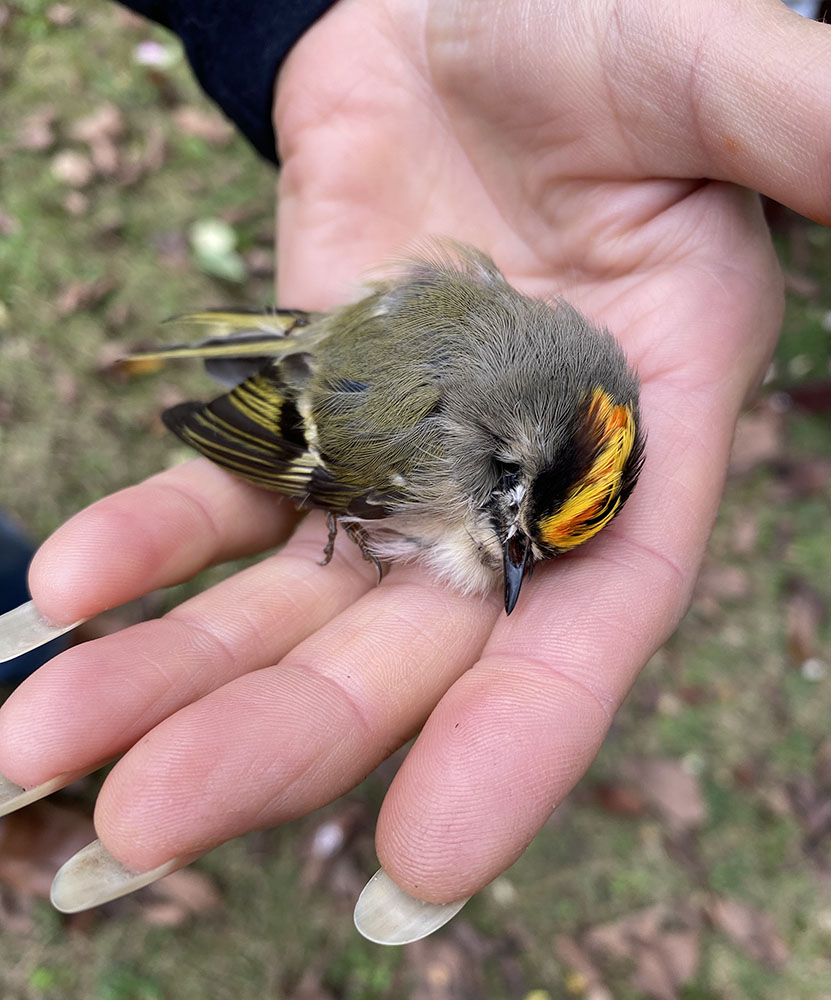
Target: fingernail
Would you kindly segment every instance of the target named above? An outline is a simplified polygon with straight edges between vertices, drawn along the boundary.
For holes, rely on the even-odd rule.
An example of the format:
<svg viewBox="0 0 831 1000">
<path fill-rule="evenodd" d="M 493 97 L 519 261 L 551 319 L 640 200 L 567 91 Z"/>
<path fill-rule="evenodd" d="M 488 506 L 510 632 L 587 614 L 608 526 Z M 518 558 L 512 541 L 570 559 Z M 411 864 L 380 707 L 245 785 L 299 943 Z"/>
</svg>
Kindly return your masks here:
<svg viewBox="0 0 831 1000">
<path fill-rule="evenodd" d="M 128 868 L 113 858 L 99 840 L 95 840 L 71 857 L 58 871 L 53 881 L 50 895 L 53 906 L 61 912 L 70 913 L 81 911 L 116 899 L 154 882 L 184 865 L 182 859 L 174 859 L 148 871 L 137 872 Z"/>
<path fill-rule="evenodd" d="M 70 625 L 60 626 L 49 623 L 40 615 L 33 602 L 30 601 L 0 616 L 0 663 L 13 659 L 47 643 L 72 630 L 86 618 Z"/>
<path fill-rule="evenodd" d="M 0 818 L 46 796 L 70 783 L 77 776 L 69 775 L 60 775 L 43 783 L 28 789 L 14 783 L 0 773 Z"/>
<path fill-rule="evenodd" d="M 426 902 L 413 897 L 397 886 L 382 868 L 368 881 L 357 902 L 354 913 L 355 926 L 363 936 L 374 943 L 386 945 L 402 945 L 422 939 L 440 928 L 459 912 L 470 897 L 444 904 Z"/>
</svg>

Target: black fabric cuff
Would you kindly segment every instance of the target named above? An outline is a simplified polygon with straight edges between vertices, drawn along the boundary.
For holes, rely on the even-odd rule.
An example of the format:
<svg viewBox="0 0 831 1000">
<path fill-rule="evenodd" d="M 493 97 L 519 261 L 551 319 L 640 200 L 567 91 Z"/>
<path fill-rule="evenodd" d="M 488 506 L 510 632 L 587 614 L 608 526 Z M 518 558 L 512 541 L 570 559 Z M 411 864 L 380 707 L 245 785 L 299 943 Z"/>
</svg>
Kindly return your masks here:
<svg viewBox="0 0 831 1000">
<path fill-rule="evenodd" d="M 276 141 L 271 118 L 275 76 L 283 60 L 304 31 L 333 4 L 335 0 L 170 0 L 119 0 L 122 4 L 170 29 L 181 38 L 189 61 L 201 86 L 248 139 L 261 155 L 273 163 L 277 164 Z"/>
</svg>

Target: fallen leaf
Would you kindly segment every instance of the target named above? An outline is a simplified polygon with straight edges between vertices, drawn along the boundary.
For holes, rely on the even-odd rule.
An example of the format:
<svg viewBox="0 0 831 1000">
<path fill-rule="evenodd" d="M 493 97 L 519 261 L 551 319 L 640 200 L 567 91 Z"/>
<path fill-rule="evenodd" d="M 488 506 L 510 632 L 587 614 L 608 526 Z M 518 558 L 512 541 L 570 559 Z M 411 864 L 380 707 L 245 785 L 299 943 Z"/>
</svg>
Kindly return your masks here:
<svg viewBox="0 0 831 1000">
<path fill-rule="evenodd" d="M 11 934 L 30 935 L 35 928 L 35 922 L 30 912 L 30 908 L 25 900 L 21 900 L 17 893 L 0 885 L 0 929 Z"/>
<path fill-rule="evenodd" d="M 573 937 L 561 936 L 555 940 L 555 950 L 562 963 L 569 969 L 571 974 L 566 983 L 567 992 L 580 996 L 584 1000 L 614 1000 L 613 994 L 605 986 L 600 972 L 592 961 L 589 955 Z"/>
<path fill-rule="evenodd" d="M 76 121 L 71 130 L 72 137 L 88 146 L 95 171 L 100 175 L 109 177 L 115 175 L 118 170 L 120 162 L 118 144 L 124 133 L 124 122 L 120 111 L 113 103 L 105 102 L 90 114 Z"/>
<path fill-rule="evenodd" d="M 831 412 L 831 379 L 820 379 L 789 387 L 788 394 L 794 405 L 809 412 L 824 414 Z"/>
<path fill-rule="evenodd" d="M 78 217 L 86 214 L 89 209 L 89 198 L 79 190 L 70 190 L 62 202 L 63 207 L 67 213 L 73 216 Z"/>
<path fill-rule="evenodd" d="M 746 599 L 750 593 L 750 581 L 746 572 L 739 567 L 707 561 L 699 576 L 696 586 L 696 597 L 703 596 L 713 598 L 720 602 L 725 601 L 740 601 Z"/>
<path fill-rule="evenodd" d="M 649 803 L 658 811 L 673 834 L 682 833 L 700 827 L 707 818 L 707 808 L 701 789 L 698 777 L 688 771 L 680 761 L 672 759 L 632 759 L 623 761 L 620 767 L 620 774 L 641 792 Z"/>
<path fill-rule="evenodd" d="M 216 886 L 207 875 L 192 869 L 185 868 L 172 873 L 151 885 L 139 899 L 141 914 L 146 922 L 157 926 L 178 927 L 192 917 L 199 916 L 219 908 L 222 898 Z"/>
<path fill-rule="evenodd" d="M 47 10 L 46 15 L 48 20 L 54 25 L 60 27 L 67 27 L 74 23 L 76 19 L 76 11 L 74 7 L 68 3 L 63 2 L 59 2 L 51 5 Z"/>
<path fill-rule="evenodd" d="M 736 946 L 749 957 L 775 969 L 781 968 L 788 961 L 789 953 L 769 914 L 728 897 L 715 897 L 708 904 L 707 913 L 714 926 L 727 935 Z"/>
<path fill-rule="evenodd" d="M 173 119 L 179 131 L 186 135 L 198 138 L 217 148 L 226 145 L 234 134 L 234 130 L 230 123 L 218 114 L 189 105 L 185 105 L 176 109 L 173 114 Z"/>
<path fill-rule="evenodd" d="M 56 302 L 56 309 L 59 317 L 65 317 L 78 311 L 92 308 L 105 298 L 116 286 L 115 279 L 109 276 L 104 276 L 90 281 L 75 281 L 70 283 L 61 291 Z"/>
<path fill-rule="evenodd" d="M 658 1000 L 678 1000 L 680 988 L 696 975 L 700 959 L 700 916 L 697 910 L 684 902 L 675 907 L 660 904 L 629 914 L 617 921 L 591 929 L 584 937 L 583 944 L 598 957 L 630 961 L 634 967 L 632 983 L 635 988 Z"/>
<path fill-rule="evenodd" d="M 110 102 L 104 102 L 91 113 L 77 120 L 71 128 L 72 137 L 91 146 L 102 140 L 113 140 L 121 138 L 124 133 L 124 119 L 118 107 Z"/>
<path fill-rule="evenodd" d="M 795 501 L 816 496 L 826 497 L 831 479 L 831 461 L 821 456 L 807 456 L 790 454 L 779 459 L 775 464 L 774 469 L 776 476 L 769 489 L 769 501 L 785 509 Z"/>
<path fill-rule="evenodd" d="M 17 132 L 15 144 L 18 149 L 30 152 L 36 152 L 45 151 L 52 148 L 56 140 L 54 125 L 57 115 L 56 109 L 51 104 L 37 109 L 24 118 Z"/>
<path fill-rule="evenodd" d="M 825 597 L 806 581 L 791 578 L 786 585 L 786 633 L 789 656 L 795 665 L 800 666 L 807 660 L 815 656 L 817 647 L 817 634 L 828 613 Z"/>
<path fill-rule="evenodd" d="M 55 396 L 62 407 L 70 407 L 76 403 L 80 397 L 80 389 L 77 378 L 71 371 L 57 371 L 54 377 L 54 390 Z"/>
<path fill-rule="evenodd" d="M 91 817 L 79 809 L 51 801 L 39 801 L 2 819 L 0 823 L 0 880 L 23 897 L 48 898 L 52 881 L 58 868 L 75 853 L 96 837 Z"/>
<path fill-rule="evenodd" d="M 759 517 L 758 512 L 742 507 L 736 513 L 733 524 L 731 537 L 732 549 L 735 554 L 744 556 L 753 554 L 756 550 L 759 534 Z"/>
<path fill-rule="evenodd" d="M 481 970 L 481 956 L 472 956 L 468 947 L 461 945 L 456 936 L 450 933 L 446 936 L 428 938 L 406 946 L 405 974 L 409 987 L 407 994 L 409 1000 L 481 1000 L 486 994 L 484 981 Z"/>
<path fill-rule="evenodd" d="M 296 987 L 288 996 L 289 1000 L 334 1000 L 333 996 L 323 985 L 323 976 L 319 971 L 312 969 L 306 969 Z"/>
<path fill-rule="evenodd" d="M 613 782 L 598 782 L 592 786 L 591 790 L 597 804 L 606 811 L 618 815 L 635 816 L 643 813 L 647 804 L 644 795 L 632 787 Z"/>
<path fill-rule="evenodd" d="M 244 255 L 244 258 L 249 275 L 256 278 L 271 278 L 274 274 L 274 258 L 273 249 L 258 247 L 254 247 Z"/>
<path fill-rule="evenodd" d="M 163 127 L 157 122 L 149 127 L 145 133 L 143 146 L 138 150 L 132 150 L 126 154 L 122 155 L 117 177 L 118 183 L 123 187 L 128 187 L 135 184 L 146 175 L 156 172 L 163 165 L 166 154 L 166 145 Z"/>
<path fill-rule="evenodd" d="M 89 157 L 75 150 L 64 150 L 54 156 L 51 163 L 51 172 L 58 181 L 74 188 L 81 188 L 87 186 L 93 179 L 95 172 L 93 164 Z"/>
<path fill-rule="evenodd" d="M 818 298 L 822 290 L 822 286 L 814 279 L 807 274 L 802 272 L 790 271 L 784 271 L 785 290 L 798 298 L 809 300 Z"/>
<path fill-rule="evenodd" d="M 740 415 L 737 425 L 730 457 L 729 474 L 736 476 L 746 475 L 761 465 L 770 463 L 781 457 L 784 451 L 784 429 L 783 412 L 780 399 L 768 397 L 750 411 Z"/>
</svg>

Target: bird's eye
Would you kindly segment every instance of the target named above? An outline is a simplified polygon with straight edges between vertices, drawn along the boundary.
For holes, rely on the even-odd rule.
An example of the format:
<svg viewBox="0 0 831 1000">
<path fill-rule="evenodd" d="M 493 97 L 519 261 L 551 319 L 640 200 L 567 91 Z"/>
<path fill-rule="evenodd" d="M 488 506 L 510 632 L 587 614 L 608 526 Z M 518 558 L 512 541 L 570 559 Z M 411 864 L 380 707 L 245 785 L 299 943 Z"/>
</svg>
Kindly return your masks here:
<svg viewBox="0 0 831 1000">
<path fill-rule="evenodd" d="M 520 466 L 516 463 L 501 461 L 495 457 L 492 462 L 495 473 L 501 485 L 508 486 L 515 484 L 520 479 Z"/>
</svg>

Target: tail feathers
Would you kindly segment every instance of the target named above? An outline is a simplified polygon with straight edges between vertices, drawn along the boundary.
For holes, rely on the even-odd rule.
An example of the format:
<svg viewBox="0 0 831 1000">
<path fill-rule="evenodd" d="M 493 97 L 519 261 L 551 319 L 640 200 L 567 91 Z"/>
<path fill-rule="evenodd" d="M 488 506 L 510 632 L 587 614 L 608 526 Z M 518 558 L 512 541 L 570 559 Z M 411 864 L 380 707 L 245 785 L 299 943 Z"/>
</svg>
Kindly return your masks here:
<svg viewBox="0 0 831 1000">
<path fill-rule="evenodd" d="M 204 326 L 212 329 L 217 338 L 227 337 L 237 333 L 257 333 L 269 335 L 284 336 L 296 328 L 308 325 L 312 318 L 312 314 L 301 310 L 243 311 L 221 310 L 217 309 L 185 314 L 169 318 L 164 322 L 181 326 Z"/>
<path fill-rule="evenodd" d="M 284 310 L 267 313 L 208 311 L 175 317 L 165 322 L 186 326 L 207 327 L 211 330 L 210 336 L 190 344 L 176 344 L 154 350 L 136 352 L 125 357 L 119 363 L 120 369 L 128 375 L 155 373 L 166 361 L 180 359 L 199 359 L 205 361 L 209 372 L 225 385 L 233 385 L 265 365 L 269 360 L 297 349 L 298 345 L 293 333 L 308 325 L 311 315 L 295 310 Z M 242 366 L 226 365 L 226 361 L 245 361 Z"/>
</svg>

